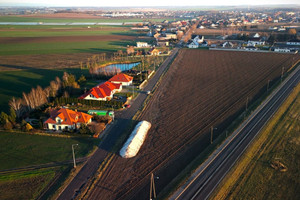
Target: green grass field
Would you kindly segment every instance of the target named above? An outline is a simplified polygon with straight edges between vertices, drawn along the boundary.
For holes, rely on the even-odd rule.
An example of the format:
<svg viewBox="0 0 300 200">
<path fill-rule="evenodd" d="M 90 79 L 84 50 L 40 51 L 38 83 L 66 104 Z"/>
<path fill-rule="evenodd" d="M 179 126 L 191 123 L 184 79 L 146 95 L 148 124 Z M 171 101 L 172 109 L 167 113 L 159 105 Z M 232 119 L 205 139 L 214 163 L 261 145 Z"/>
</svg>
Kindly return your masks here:
<svg viewBox="0 0 300 200">
<path fill-rule="evenodd" d="M 50 42 L 36 43 L 4 44 L 0 45 L 0 56 L 11 55 L 21 55 L 54 54 L 79 53 L 93 53 L 110 52 L 114 52 L 120 49 L 127 50 L 124 48 L 128 45 L 133 45 L 136 43 L 133 41 L 88 41 L 84 42 Z"/>
<path fill-rule="evenodd" d="M 35 170 L 31 171 L 23 172 L 12 173 L 12 174 L 1 175 L 0 180 L 0 198 L 4 200 L 4 199 L 8 200 L 9 199 L 36 199 L 41 191 L 50 183 L 58 172 L 60 170 L 57 168 L 49 168 L 47 169 Z"/>
<path fill-rule="evenodd" d="M 293 92 L 262 131 L 249 148 L 221 183 L 214 194 L 212 199 L 220 200 L 221 199 L 270 199 L 274 200 L 287 199 L 300 199 L 300 154 L 300 138 L 299 134 L 300 126 L 299 120 L 300 106 L 300 85 L 298 85 Z M 270 164 L 278 161 L 287 167 L 287 171 L 284 172 L 273 168 Z"/>
<path fill-rule="evenodd" d="M 0 153 L 1 151 L 0 160 L 0 170 L 23 167 L 28 166 L 61 161 L 72 160 L 72 153 L 71 144 L 79 144 L 75 151 L 77 158 L 85 156 L 94 148 L 96 147 L 99 142 L 99 139 L 89 138 L 64 138 L 47 136 L 24 134 L 26 133 L 0 132 Z"/>
</svg>

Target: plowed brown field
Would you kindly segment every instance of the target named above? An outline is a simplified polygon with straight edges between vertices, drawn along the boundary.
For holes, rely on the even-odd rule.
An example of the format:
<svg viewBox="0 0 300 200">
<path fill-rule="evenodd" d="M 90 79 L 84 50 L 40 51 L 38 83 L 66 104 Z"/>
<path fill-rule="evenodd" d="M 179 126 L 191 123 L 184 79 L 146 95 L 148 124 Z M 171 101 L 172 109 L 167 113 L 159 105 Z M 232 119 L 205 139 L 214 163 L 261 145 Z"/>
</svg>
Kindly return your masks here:
<svg viewBox="0 0 300 200">
<path fill-rule="evenodd" d="M 145 199 L 149 198 L 150 173 L 160 176 L 159 180 L 155 180 L 156 188 L 158 193 L 198 155 L 210 144 L 210 126 L 219 128 L 215 132 L 215 139 L 241 111 L 245 109 L 246 99 L 253 100 L 266 91 L 267 81 L 280 78 L 283 67 L 286 72 L 294 61 L 300 59 L 299 55 L 267 53 L 191 50 L 186 49 L 181 51 L 169 69 L 140 119 L 150 121 L 153 125 L 141 149 L 136 157 L 131 159 L 126 159 L 119 157 L 115 158 L 94 189 L 89 195 L 89 199 Z"/>
</svg>

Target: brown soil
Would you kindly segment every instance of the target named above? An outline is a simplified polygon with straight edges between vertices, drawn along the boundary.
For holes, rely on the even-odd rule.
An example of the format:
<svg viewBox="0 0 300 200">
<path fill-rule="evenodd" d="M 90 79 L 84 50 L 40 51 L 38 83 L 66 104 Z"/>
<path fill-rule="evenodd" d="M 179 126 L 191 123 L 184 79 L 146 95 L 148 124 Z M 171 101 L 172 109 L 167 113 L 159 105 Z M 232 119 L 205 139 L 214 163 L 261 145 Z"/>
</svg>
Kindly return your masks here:
<svg viewBox="0 0 300 200">
<path fill-rule="evenodd" d="M 86 63 L 87 59 L 93 55 L 95 54 L 89 53 L 78 53 L 74 54 L 53 54 L 31 55 L 18 55 L 4 56 L 0 56 L 0 71 L 3 70 L 18 70 L 22 69 L 39 68 L 67 68 L 80 67 L 78 62 L 81 62 Z"/>
<path fill-rule="evenodd" d="M 95 41 L 105 41 L 124 40 L 133 40 L 136 38 L 132 36 L 116 35 L 100 35 L 98 36 L 65 36 L 45 37 L 0 37 L 0 43 L 3 44 L 12 44 L 29 43 L 33 43 L 52 42 L 76 42 Z"/>
<path fill-rule="evenodd" d="M 34 27 L 26 28 L 19 27 L 17 28 L 1 28 L 0 30 L 0 34 L 2 31 L 9 32 L 25 32 L 23 31 L 30 32 L 41 31 L 54 32 L 58 32 L 77 31 L 84 31 L 88 30 L 89 31 L 93 30 L 100 31 L 118 31 L 131 30 L 127 27 L 104 27 L 102 26 L 98 27 L 94 27 L 90 29 L 85 28 L 87 27 L 82 28 L 80 27 L 76 27 L 70 26 L 69 28 L 67 27 L 61 27 L 45 28 L 41 28 L 39 27 L 35 29 Z"/>
<path fill-rule="evenodd" d="M 268 81 L 279 77 L 283 66 L 287 70 L 291 65 L 294 55 L 299 60 L 299 55 L 267 53 L 214 51 L 194 50 L 182 50 L 166 74 L 160 86 L 153 96 L 149 105 L 143 113 L 140 120 L 146 120 L 152 123 L 151 129 L 141 149 L 136 157 L 129 159 L 125 159 L 118 156 L 111 164 L 90 194 L 89 199 L 145 199 L 149 197 L 150 172 L 152 172 L 161 178 L 155 181 L 157 194 L 198 155 L 210 144 L 210 126 L 219 128 L 214 132 L 214 140 L 243 109 L 244 111 L 247 97 L 251 100 L 255 99 L 256 95 L 266 91 L 266 85 Z"/>
</svg>

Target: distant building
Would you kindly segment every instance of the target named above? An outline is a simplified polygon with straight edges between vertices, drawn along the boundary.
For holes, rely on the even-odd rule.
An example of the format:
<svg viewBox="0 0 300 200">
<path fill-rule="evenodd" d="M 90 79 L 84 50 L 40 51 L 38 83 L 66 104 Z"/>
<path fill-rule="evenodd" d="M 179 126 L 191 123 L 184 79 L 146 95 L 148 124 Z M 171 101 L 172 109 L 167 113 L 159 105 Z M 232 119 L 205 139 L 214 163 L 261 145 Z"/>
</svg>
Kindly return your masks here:
<svg viewBox="0 0 300 200">
<path fill-rule="evenodd" d="M 257 48 L 254 46 L 248 46 L 244 48 L 246 49 L 244 50 L 251 51 L 257 51 Z"/>
<path fill-rule="evenodd" d="M 91 122 L 92 116 L 88 114 L 81 112 L 79 112 L 64 108 L 62 108 L 58 110 L 53 110 L 50 115 L 50 118 L 45 121 L 44 124 L 45 128 L 49 130 L 72 130 L 80 128 L 81 124 L 87 124 Z"/>
<path fill-rule="evenodd" d="M 294 40 L 289 40 L 289 41 L 285 43 L 288 45 L 300 45 L 300 40 L 296 39 L 292 39 Z"/>
<path fill-rule="evenodd" d="M 153 48 L 149 50 L 148 54 L 153 55 L 159 55 L 160 53 L 160 51 L 158 50 L 159 49 Z"/>
<path fill-rule="evenodd" d="M 197 42 L 193 41 L 186 46 L 189 48 L 198 48 L 199 46 L 199 44 Z"/>
<path fill-rule="evenodd" d="M 229 42 L 226 41 L 226 42 L 222 44 L 222 47 L 225 48 L 233 48 L 234 47 L 233 43 Z"/>
<path fill-rule="evenodd" d="M 169 45 L 169 40 L 162 40 L 158 39 L 157 41 L 157 45 L 161 47 L 166 47 L 164 46 L 168 47 Z"/>
<path fill-rule="evenodd" d="M 259 38 L 253 38 L 249 40 L 248 41 L 247 46 L 254 46 L 261 45 L 265 45 L 265 41 L 263 41 Z"/>
<path fill-rule="evenodd" d="M 287 48 L 275 47 L 274 50 L 274 52 L 282 52 L 287 53 L 291 52 L 291 50 Z"/>
<path fill-rule="evenodd" d="M 198 43 L 199 44 L 204 42 L 204 36 L 202 35 L 193 35 L 191 36 L 191 40 L 192 40 Z"/>
<path fill-rule="evenodd" d="M 146 42 L 137 42 L 137 48 L 149 47 L 149 44 Z"/>
</svg>

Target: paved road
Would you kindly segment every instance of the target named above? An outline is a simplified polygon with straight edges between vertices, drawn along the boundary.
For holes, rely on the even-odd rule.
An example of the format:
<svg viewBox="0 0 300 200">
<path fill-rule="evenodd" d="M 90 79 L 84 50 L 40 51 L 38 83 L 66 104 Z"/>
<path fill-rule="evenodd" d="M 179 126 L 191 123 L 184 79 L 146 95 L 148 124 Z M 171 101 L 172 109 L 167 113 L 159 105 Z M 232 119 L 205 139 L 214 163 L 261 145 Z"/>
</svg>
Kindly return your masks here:
<svg viewBox="0 0 300 200">
<path fill-rule="evenodd" d="M 118 139 L 121 134 L 125 131 L 129 124 L 132 118 L 135 114 L 141 107 L 147 96 L 146 92 L 140 92 L 132 104 L 131 107 L 121 112 L 116 112 L 116 117 L 117 119 L 107 132 L 107 136 L 103 140 L 94 154 L 90 157 L 86 163 L 79 172 L 70 183 L 64 190 L 58 198 L 60 200 L 67 200 L 75 198 L 80 191 L 80 189 L 84 187 L 88 180 L 94 175 L 97 170 L 99 166 L 108 155 L 114 145 Z M 166 70 L 168 66 L 172 60 L 176 55 L 179 49 L 175 48 L 170 55 L 159 68 L 153 77 L 149 81 L 147 85 L 144 89 L 144 91 L 152 90 L 161 76 Z"/>
<path fill-rule="evenodd" d="M 189 199 L 193 200 L 194 199 L 200 200 L 207 199 L 223 178 L 235 163 L 254 138 L 268 121 L 274 114 L 293 89 L 300 81 L 300 65 L 283 83 L 278 89 L 274 91 L 266 101 L 251 115 L 247 121 L 243 123 L 241 127 L 229 138 L 227 140 L 222 146 L 213 153 L 210 157 L 192 176 L 185 185 L 174 194 L 171 199 L 185 200 Z"/>
</svg>

